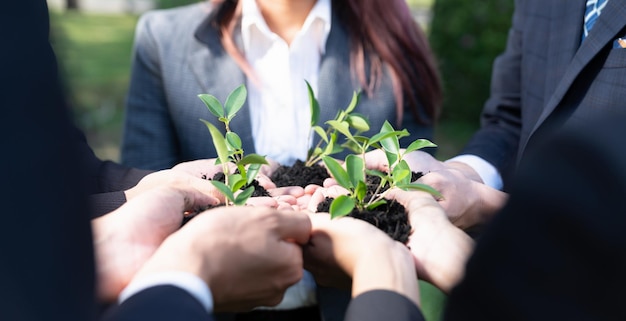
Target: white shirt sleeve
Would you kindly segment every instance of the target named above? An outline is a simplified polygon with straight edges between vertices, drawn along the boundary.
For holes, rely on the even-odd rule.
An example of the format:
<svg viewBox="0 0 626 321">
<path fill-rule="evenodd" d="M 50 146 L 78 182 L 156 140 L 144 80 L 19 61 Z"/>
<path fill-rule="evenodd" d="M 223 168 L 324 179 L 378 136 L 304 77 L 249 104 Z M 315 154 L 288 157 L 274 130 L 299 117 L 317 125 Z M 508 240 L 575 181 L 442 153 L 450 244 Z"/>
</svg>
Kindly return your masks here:
<svg viewBox="0 0 626 321">
<path fill-rule="evenodd" d="M 186 291 L 198 300 L 205 308 L 208 313 L 213 312 L 213 301 L 211 291 L 205 282 L 200 278 L 193 274 L 180 271 L 174 271 L 170 272 L 163 272 L 145 276 L 132 281 L 121 293 L 118 299 L 118 303 L 120 304 L 132 296 L 148 288 L 161 285 L 170 285 L 178 287 Z"/>
<path fill-rule="evenodd" d="M 491 187 L 495 189 L 502 190 L 503 184 L 502 178 L 500 174 L 496 168 L 491 164 L 485 160 L 477 156 L 468 154 L 464 154 L 452 158 L 446 161 L 447 162 L 455 161 L 464 163 L 473 168 L 478 174 L 482 180 L 484 184 Z"/>
</svg>

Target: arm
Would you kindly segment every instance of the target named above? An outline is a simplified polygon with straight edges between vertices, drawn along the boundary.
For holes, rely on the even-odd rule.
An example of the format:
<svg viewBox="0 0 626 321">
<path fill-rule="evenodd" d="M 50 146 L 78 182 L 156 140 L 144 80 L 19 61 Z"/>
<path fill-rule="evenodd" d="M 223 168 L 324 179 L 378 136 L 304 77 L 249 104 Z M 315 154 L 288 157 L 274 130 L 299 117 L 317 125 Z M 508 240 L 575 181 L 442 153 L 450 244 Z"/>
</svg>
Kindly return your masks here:
<svg viewBox="0 0 626 321">
<path fill-rule="evenodd" d="M 505 51 L 495 61 L 493 66 L 490 95 L 483 110 L 481 118 L 481 128 L 470 140 L 461 154 L 469 154 L 478 156 L 495 166 L 505 179 L 516 162 L 522 124 L 522 104 L 521 100 L 522 90 L 521 86 L 522 38 L 522 31 L 524 27 L 523 11 L 520 7 L 520 3 L 516 0 L 516 7 Z"/>
<path fill-rule="evenodd" d="M 127 101 L 122 148 L 122 164 L 139 168 L 156 170 L 169 168 L 179 162 L 179 147 L 173 125 L 170 118 L 164 85 L 161 72 L 160 50 L 157 41 L 158 31 L 154 30 L 154 15 L 146 14 L 139 20 L 136 31 L 130 85 Z"/>
</svg>

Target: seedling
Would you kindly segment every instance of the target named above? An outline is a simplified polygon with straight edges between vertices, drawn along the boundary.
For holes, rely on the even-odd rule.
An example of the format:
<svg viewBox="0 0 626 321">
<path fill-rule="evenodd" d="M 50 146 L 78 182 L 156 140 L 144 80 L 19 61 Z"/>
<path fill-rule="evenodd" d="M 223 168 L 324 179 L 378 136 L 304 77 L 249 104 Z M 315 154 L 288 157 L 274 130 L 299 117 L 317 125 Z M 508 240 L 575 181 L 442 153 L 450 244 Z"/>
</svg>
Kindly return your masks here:
<svg viewBox="0 0 626 321">
<path fill-rule="evenodd" d="M 259 172 L 262 165 L 267 163 L 265 157 L 257 154 L 251 154 L 245 155 L 239 135 L 232 131 L 230 127 L 230 122 L 236 114 L 242 107 L 247 97 L 247 90 L 243 84 L 232 91 L 227 98 L 223 106 L 217 98 L 208 94 L 197 95 L 204 103 L 212 114 L 217 117 L 220 122 L 224 123 L 225 127 L 225 132 L 224 136 L 219 129 L 210 122 L 203 119 L 200 119 L 207 127 L 211 135 L 213 143 L 218 155 L 216 163 L 221 164 L 225 179 L 224 183 L 213 179 L 211 183 L 222 192 L 228 201 L 226 205 L 244 205 L 254 191 L 253 182 Z M 231 173 L 228 164 L 233 163 L 237 167 L 238 173 Z M 239 194 L 235 195 L 240 189 L 244 189 Z"/>
<path fill-rule="evenodd" d="M 345 124 L 338 122 L 331 121 L 328 123 L 349 140 L 343 145 L 356 153 L 345 157 L 345 170 L 341 164 L 331 157 L 325 156 L 322 160 L 339 185 L 349 190 L 349 195 L 340 195 L 333 200 L 330 207 L 331 218 L 341 217 L 350 214 L 354 208 L 361 210 L 372 210 L 388 201 L 384 198 L 388 189 L 397 188 L 404 190 L 420 190 L 441 197 L 440 193 L 428 185 L 411 182 L 411 169 L 403 158 L 407 153 L 427 147 L 437 147 L 433 143 L 425 139 L 419 139 L 413 142 L 403 151 L 399 146 L 399 138 L 410 135 L 406 130 L 398 131 L 394 129 L 390 123 L 386 121 L 379 132 L 370 138 L 363 136 L 353 135 Z M 364 154 L 372 148 L 383 149 L 389 165 L 389 172 L 365 169 Z M 366 175 L 372 175 L 380 178 L 380 182 L 373 193 L 368 199 L 367 192 Z"/>
<path fill-rule="evenodd" d="M 320 112 L 320 107 L 318 102 L 309 83 L 305 80 L 307 87 L 311 113 L 311 120 L 310 124 L 312 129 L 320 138 L 317 144 L 309 149 L 305 166 L 311 166 L 317 163 L 325 157 L 341 152 L 344 148 L 337 144 L 337 131 L 336 127 L 330 126 L 330 122 L 344 124 L 345 127 L 355 129 L 358 133 L 368 131 L 370 127 L 367 119 L 363 116 L 353 112 L 359 101 L 360 93 L 354 92 L 351 101 L 345 110 L 340 110 L 334 119 L 326 122 L 327 126 L 325 129 L 318 125 Z"/>
</svg>

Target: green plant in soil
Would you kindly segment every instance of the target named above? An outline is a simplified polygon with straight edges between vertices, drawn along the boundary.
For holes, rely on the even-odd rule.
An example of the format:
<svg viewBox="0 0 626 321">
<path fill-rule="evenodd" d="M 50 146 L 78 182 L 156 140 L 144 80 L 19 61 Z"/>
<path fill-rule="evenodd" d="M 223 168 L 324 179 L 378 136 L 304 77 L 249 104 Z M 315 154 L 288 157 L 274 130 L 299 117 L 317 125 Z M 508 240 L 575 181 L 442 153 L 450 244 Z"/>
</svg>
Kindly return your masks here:
<svg viewBox="0 0 626 321">
<path fill-rule="evenodd" d="M 325 129 L 318 125 L 319 120 L 320 108 L 318 100 L 317 100 L 309 83 L 305 80 L 307 87 L 311 113 L 311 120 L 310 124 L 312 129 L 320 138 L 317 144 L 309 149 L 306 161 L 304 166 L 311 166 L 317 163 L 325 157 L 341 152 L 344 148 L 337 144 L 337 130 L 335 126 L 330 125 L 331 123 L 342 124 L 346 127 L 355 129 L 358 133 L 368 131 L 370 127 L 367 118 L 357 113 L 353 113 L 359 101 L 360 93 L 354 92 L 350 103 L 345 110 L 339 110 L 335 118 L 326 122 L 327 126 Z"/>
<path fill-rule="evenodd" d="M 204 103 L 212 114 L 217 117 L 219 121 L 225 125 L 225 135 L 214 125 L 210 122 L 203 119 L 200 119 L 207 127 L 211 135 L 213 144 L 218 155 L 216 163 L 221 164 L 225 179 L 223 183 L 217 180 L 212 180 L 211 183 L 222 192 L 228 201 L 225 205 L 244 205 L 255 189 L 253 183 L 263 164 L 267 164 L 265 157 L 257 154 L 245 154 L 242 145 L 240 137 L 230 127 L 230 122 L 236 114 L 242 107 L 247 97 L 247 90 L 243 84 L 232 91 L 227 98 L 223 106 L 215 96 L 207 94 L 197 95 Z M 238 171 L 231 173 L 229 163 L 233 163 L 236 167 Z"/>
<path fill-rule="evenodd" d="M 418 190 L 425 191 L 440 197 L 440 193 L 428 185 L 411 182 L 412 174 L 410 167 L 403 158 L 405 154 L 427 147 L 437 147 L 427 139 L 419 139 L 413 142 L 403 151 L 399 146 L 399 138 L 410 135 L 406 130 L 396 131 L 389 122 L 385 122 L 378 133 L 370 137 L 353 135 L 346 124 L 341 122 L 329 121 L 329 125 L 346 137 L 348 141 L 343 145 L 355 153 L 346 156 L 344 164 L 346 169 L 336 160 L 325 155 L 322 160 L 339 185 L 348 190 L 350 194 L 337 196 L 331 203 L 329 212 L 332 218 L 342 217 L 351 213 L 355 208 L 359 210 L 372 210 L 381 205 L 387 203 L 385 196 L 387 191 L 392 188 L 399 188 L 403 190 Z M 364 154 L 373 148 L 382 149 L 386 156 L 390 169 L 386 172 L 376 170 L 365 169 Z M 380 182 L 375 188 L 373 192 L 369 193 L 366 178 L 367 174 L 380 178 Z"/>
</svg>

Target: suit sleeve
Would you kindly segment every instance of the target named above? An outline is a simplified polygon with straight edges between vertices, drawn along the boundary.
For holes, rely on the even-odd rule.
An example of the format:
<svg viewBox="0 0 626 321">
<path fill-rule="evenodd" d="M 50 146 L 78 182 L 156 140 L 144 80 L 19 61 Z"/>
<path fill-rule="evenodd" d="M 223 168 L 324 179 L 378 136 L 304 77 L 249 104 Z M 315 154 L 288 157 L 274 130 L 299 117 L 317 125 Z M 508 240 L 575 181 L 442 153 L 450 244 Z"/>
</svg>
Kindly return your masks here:
<svg viewBox="0 0 626 321">
<path fill-rule="evenodd" d="M 153 30 L 154 21 L 162 17 L 149 12 L 141 17 L 137 25 L 133 53 L 133 58 L 129 91 L 127 101 L 121 154 L 122 164 L 133 167 L 145 169 L 158 170 L 169 168 L 179 162 L 179 148 L 173 124 L 170 117 L 162 75 L 162 71 L 158 41 L 155 37 L 158 31 Z"/>
<path fill-rule="evenodd" d="M 509 202 L 480 238 L 466 268 L 465 278 L 450 294 L 445 320 L 626 320 L 626 312 L 623 308 L 626 264 L 626 214 L 626 202 L 623 195 L 626 190 L 626 150 L 614 147 L 620 144 L 626 134 L 623 122 L 612 127 L 609 120 L 603 120 L 559 138 L 543 141 L 542 147 L 528 151 L 528 156 L 522 161 Z"/>
<path fill-rule="evenodd" d="M 516 162 L 521 130 L 521 74 L 522 44 L 522 31 L 524 27 L 523 8 L 521 8 L 521 1 L 516 1 L 512 25 L 509 33 L 505 51 L 496 59 L 493 66 L 490 95 L 484 107 L 481 117 L 481 127 L 470 140 L 461 154 L 472 154 L 481 157 L 497 168 L 501 175 L 506 179 Z"/>
<path fill-rule="evenodd" d="M 350 303 L 346 312 L 345 321 L 385 321 L 389 320 L 400 321 L 423 321 L 424 319 L 418 307 L 409 299 L 395 292 L 384 290 L 373 290 L 362 294 L 353 299 Z"/>
<path fill-rule="evenodd" d="M 162 285 L 149 288 L 138 293 L 127 299 L 120 305 L 110 308 L 104 315 L 102 321 L 132 321 L 136 320 L 167 321 L 175 320 L 200 321 L 214 320 L 211 314 L 206 311 L 202 304 L 186 291 L 178 287 L 167 285 Z"/>
</svg>

